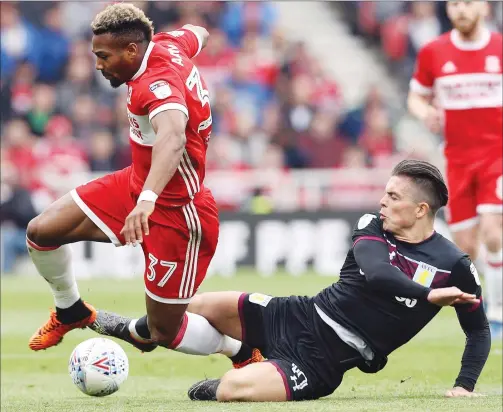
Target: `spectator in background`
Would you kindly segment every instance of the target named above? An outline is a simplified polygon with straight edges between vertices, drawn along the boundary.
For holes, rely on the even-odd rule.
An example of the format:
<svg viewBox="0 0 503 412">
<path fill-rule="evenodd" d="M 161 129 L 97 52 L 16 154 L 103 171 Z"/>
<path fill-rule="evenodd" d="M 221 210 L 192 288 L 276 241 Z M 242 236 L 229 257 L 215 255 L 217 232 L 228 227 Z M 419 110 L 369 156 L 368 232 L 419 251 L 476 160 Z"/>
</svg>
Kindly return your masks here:
<svg viewBox="0 0 503 412">
<path fill-rule="evenodd" d="M 364 122 L 362 133 L 358 138 L 358 145 L 367 151 L 370 157 L 372 166 L 386 166 L 394 152 L 394 138 L 390 126 L 388 112 L 382 107 L 375 107 L 366 112 Z"/>
<path fill-rule="evenodd" d="M 232 88 L 224 84 L 220 84 L 215 87 L 215 92 L 212 97 L 213 101 L 211 102 L 212 108 L 212 113 L 213 125 L 212 123 L 213 134 L 217 135 L 230 133 L 230 132 L 234 126 L 235 121 L 234 100 L 234 94 Z"/>
<path fill-rule="evenodd" d="M 36 28 L 21 18 L 16 4 L 8 2 L 3 2 L 0 17 L 0 34 L 2 40 L 0 46 L 0 72 L 2 79 L 6 79 L 12 75 L 16 69 L 17 63 L 27 61 L 39 68 L 41 63 L 43 48 L 43 43 Z"/>
<path fill-rule="evenodd" d="M 95 70 L 90 59 L 86 56 L 72 56 L 66 69 L 66 75 L 64 81 L 58 84 L 57 95 L 58 107 L 61 112 L 67 116 L 71 115 L 72 109 L 76 96 L 86 94 L 90 94 L 98 97 L 100 91 L 96 86 L 94 82 L 94 76 Z"/>
<path fill-rule="evenodd" d="M 351 143 L 356 143 L 359 136 L 363 133 L 364 125 L 364 120 L 367 112 L 379 107 L 387 108 L 381 92 L 377 85 L 371 86 L 367 95 L 363 103 L 346 113 L 341 120 L 339 127 L 339 132 L 347 138 L 348 138 Z"/>
<path fill-rule="evenodd" d="M 339 166 L 347 143 L 341 137 L 336 134 L 336 123 L 337 119 L 335 115 L 327 112 L 318 112 L 315 116 L 307 133 L 301 134 L 298 141 L 299 147 L 307 159 L 307 167 L 312 168 L 334 168 Z"/>
<path fill-rule="evenodd" d="M 312 84 L 309 77 L 305 75 L 299 75 L 292 80 L 290 88 L 286 92 L 284 96 L 280 95 L 282 105 L 281 110 L 283 121 L 283 130 L 275 136 L 275 143 L 279 144 L 283 149 L 285 153 L 287 167 L 298 168 L 302 168 L 307 166 L 305 155 L 298 145 L 298 136 L 306 133 L 311 125 L 315 112 L 315 108 L 312 104 L 310 97 L 311 97 Z"/>
<path fill-rule="evenodd" d="M 163 27 L 162 26 L 168 25 L 170 26 L 176 24 L 180 19 L 180 14 L 177 6 L 173 2 L 163 1 L 149 1 L 148 4 L 148 8 L 146 14 L 151 18 L 156 29 Z"/>
<path fill-rule="evenodd" d="M 237 115 L 231 137 L 232 144 L 235 155 L 238 162 L 252 168 L 257 167 L 261 159 L 265 154 L 269 141 L 269 136 L 259 130 L 256 119 L 248 112 L 241 111 Z"/>
<path fill-rule="evenodd" d="M 62 79 L 63 75 L 63 70 L 68 58 L 70 44 L 62 29 L 63 25 L 62 7 L 61 3 L 55 3 L 52 7 L 45 12 L 44 19 L 44 26 L 40 31 L 40 37 L 43 38 L 41 58 L 41 63 L 39 69 L 39 81 L 53 83 Z"/>
<path fill-rule="evenodd" d="M 305 74 L 304 75 L 309 73 L 309 61 L 311 60 L 308 52 L 306 44 L 303 42 L 296 42 L 290 46 L 286 53 L 285 60 L 281 69 L 284 74 L 290 79 L 296 76 Z"/>
<path fill-rule="evenodd" d="M 183 24 L 188 23 L 196 25 L 201 25 L 209 29 L 217 27 L 219 19 L 224 2 L 214 1 L 196 1 L 192 2 L 181 2 L 177 5 L 179 16 L 179 18 L 172 28 L 180 27 Z"/>
<path fill-rule="evenodd" d="M 4 122 L 12 115 L 17 116 L 24 116 L 31 110 L 33 103 L 33 92 L 34 84 L 37 74 L 34 66 L 27 62 L 25 62 L 18 65 L 11 79 L 5 83 L 6 91 L 6 97 L 8 96 L 8 109 L 2 105 L 2 113 Z"/>
<path fill-rule="evenodd" d="M 266 89 L 267 99 L 271 98 L 274 91 L 274 86 L 277 80 L 280 70 L 279 57 L 274 52 L 273 44 L 271 39 L 262 37 L 257 32 L 251 31 L 245 34 L 242 41 L 242 53 L 248 57 L 249 71 L 251 78 Z"/>
<path fill-rule="evenodd" d="M 245 33 L 250 31 L 254 31 L 262 35 L 269 35 L 273 28 L 277 18 L 277 12 L 273 4 L 265 2 L 226 2 L 221 16 L 220 25 L 221 29 L 225 31 L 232 46 L 236 47 L 240 46 Z"/>
<path fill-rule="evenodd" d="M 83 36 L 89 35 L 89 22 L 93 20 L 94 16 L 107 5 L 107 1 L 84 1 L 80 2 L 76 1 L 62 1 L 59 6 L 62 7 L 62 29 L 66 36 L 74 42 L 79 40 Z M 75 48 L 75 43 L 72 43 L 72 48 Z M 150 2 L 156 4 L 161 2 Z M 30 7 L 32 7 L 33 2 L 31 2 Z"/>
<path fill-rule="evenodd" d="M 268 100 L 268 93 L 267 88 L 254 79 L 250 67 L 254 67 L 250 56 L 243 53 L 239 53 L 236 58 L 229 77 L 224 84 L 230 88 L 235 95 L 240 97 L 233 99 L 234 110 L 239 111 L 248 111 L 258 120 L 262 114 L 260 108 L 264 107 Z"/>
<path fill-rule="evenodd" d="M 35 153 L 37 160 L 37 172 L 39 180 L 41 184 L 38 191 L 40 197 L 43 192 L 48 202 L 54 201 L 67 191 L 74 187 L 72 180 L 73 176 L 76 174 L 88 171 L 87 156 L 83 145 L 73 137 L 73 130 L 72 123 L 64 116 L 58 115 L 51 118 L 47 124 L 46 131 L 44 138 L 39 140 L 35 147 Z M 45 206 L 49 206 L 49 202 Z"/>
<path fill-rule="evenodd" d="M 88 141 L 97 127 L 99 127 L 99 112 L 96 107 L 97 105 L 91 95 L 85 94 L 80 94 L 73 102 L 71 114 L 73 121 L 75 137 L 84 141 Z"/>
<path fill-rule="evenodd" d="M 2 155 L 3 160 L 10 163 L 16 171 L 18 175 L 16 182 L 20 186 L 29 190 L 34 190 L 37 186 L 37 174 L 36 170 L 38 166 L 36 157 L 34 151 L 36 140 L 31 131 L 28 124 L 22 118 L 14 118 L 7 123 L 2 129 Z"/>
<path fill-rule="evenodd" d="M 340 94 L 337 84 L 330 78 L 329 78 L 324 70 L 320 61 L 315 59 L 310 59 L 309 70 L 309 76 L 311 77 L 313 84 L 310 98 L 312 102 L 317 108 L 325 111 L 329 111 L 335 114 L 339 113 L 342 107 L 342 97 Z"/>
<path fill-rule="evenodd" d="M 303 133 L 309 128 L 315 112 L 315 108 L 311 101 L 312 82 L 308 75 L 299 75 L 292 80 L 290 92 L 290 96 L 284 104 L 286 119 L 289 128 L 290 128 L 297 133 Z"/>
<path fill-rule="evenodd" d="M 33 134 L 37 136 L 43 136 L 47 124 L 52 115 L 56 112 L 56 92 L 53 86 L 45 84 L 38 84 L 34 87 L 33 94 L 33 102 L 31 108 L 26 115 L 26 118 Z"/>
<path fill-rule="evenodd" d="M 21 186 L 18 179 L 20 175 L 14 164 L 7 160 L 2 151 L 0 182 L 0 213 L 1 235 L 1 270 L 2 274 L 6 274 L 13 273 L 17 258 L 27 254 L 26 241 L 26 229 L 29 221 L 37 215 L 33 205 L 30 193 L 27 189 Z"/>
<path fill-rule="evenodd" d="M 409 44 L 406 63 L 407 64 L 406 73 L 407 78 L 410 78 L 412 73 L 415 60 L 415 57 L 420 49 L 427 43 L 439 36 L 442 32 L 442 27 L 440 21 L 437 16 L 436 3 L 429 1 L 415 1 L 410 3 L 410 11 L 407 36 Z"/>
<path fill-rule="evenodd" d="M 284 130 L 284 119 L 282 116 L 281 109 L 279 104 L 276 100 L 272 100 L 264 109 L 262 123 L 258 126 L 260 131 L 266 136 L 267 136 L 269 141 L 276 143 L 281 140 L 280 135 Z"/>
<path fill-rule="evenodd" d="M 89 153 L 89 165 L 92 172 L 107 172 L 118 169 L 117 153 L 115 149 L 115 143 L 112 134 L 106 130 L 101 130 L 96 132 L 91 135 Z"/>
</svg>

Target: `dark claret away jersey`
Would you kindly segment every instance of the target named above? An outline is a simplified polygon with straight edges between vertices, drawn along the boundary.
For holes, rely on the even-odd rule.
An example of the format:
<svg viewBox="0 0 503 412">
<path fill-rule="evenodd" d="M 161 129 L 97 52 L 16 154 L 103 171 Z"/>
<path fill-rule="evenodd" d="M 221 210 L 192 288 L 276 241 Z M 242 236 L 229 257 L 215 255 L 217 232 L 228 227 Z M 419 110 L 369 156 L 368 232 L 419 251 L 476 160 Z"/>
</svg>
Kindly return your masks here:
<svg viewBox="0 0 503 412">
<path fill-rule="evenodd" d="M 398 268 L 411 279 L 427 287 L 434 288 L 456 286 L 465 292 L 480 295 L 480 282 L 475 268 L 467 256 L 460 251 L 454 244 L 436 232 L 429 238 L 420 243 L 412 244 L 399 241 L 390 233 L 384 231 L 381 220 L 376 215 L 368 214 L 363 216 L 356 225 L 352 236 L 353 244 L 342 267 L 339 281 L 326 288 L 315 297 L 315 304 L 333 320 L 364 339 L 373 351 L 383 355 L 387 355 L 410 340 L 439 312 L 440 307 L 423 300 L 412 299 L 376 291 L 370 288 L 364 274 L 358 266 L 354 254 L 354 247 L 360 240 L 372 240 L 387 244 L 390 264 Z M 460 311 L 472 311 L 477 307 L 456 308 Z"/>
</svg>

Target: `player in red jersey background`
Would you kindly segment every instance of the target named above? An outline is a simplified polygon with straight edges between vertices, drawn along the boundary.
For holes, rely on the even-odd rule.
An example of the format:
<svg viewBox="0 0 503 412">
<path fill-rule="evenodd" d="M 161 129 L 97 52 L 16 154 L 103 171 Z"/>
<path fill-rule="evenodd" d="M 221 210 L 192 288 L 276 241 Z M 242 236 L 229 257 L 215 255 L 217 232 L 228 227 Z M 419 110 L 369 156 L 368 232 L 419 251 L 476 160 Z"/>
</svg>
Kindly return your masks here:
<svg viewBox="0 0 503 412">
<path fill-rule="evenodd" d="M 205 83 L 192 60 L 207 43 L 208 33 L 203 27 L 187 25 L 173 32 L 153 34 L 153 24 L 139 8 L 129 4 L 113 4 L 97 15 L 91 26 L 93 33 L 92 48 L 97 58 L 96 67 L 114 88 L 127 84 L 127 112 L 130 125 L 131 166 L 78 187 L 57 201 L 29 224 L 27 232 L 28 250 L 37 269 L 50 285 L 55 299 L 56 307 L 49 320 L 30 340 L 30 348 L 36 350 L 45 349 L 59 343 L 68 331 L 93 324 L 97 314 L 95 309 L 82 301 L 72 271 L 69 243 L 81 241 L 111 242 L 117 246 L 141 244 L 145 257 L 145 285 L 147 316 L 125 325 L 125 333 L 151 350 L 158 344 L 186 353 L 197 354 L 224 353 L 238 362 L 251 358 L 251 349 L 217 332 L 203 317 L 185 312 L 190 299 L 197 291 L 216 249 L 219 229 L 218 212 L 212 194 L 204 185 L 206 149 L 210 138 L 212 121 L 209 96 Z"/>
<path fill-rule="evenodd" d="M 445 152 L 450 199 L 447 210 L 447 217 L 455 242 L 475 260 L 481 240 L 487 249 L 486 264 L 484 270 L 486 281 L 485 293 L 489 320 L 495 333 L 501 334 L 502 312 L 502 212 L 503 147 L 502 82 L 502 34 L 491 33 L 484 24 L 484 19 L 488 12 L 488 3 L 483 1 L 448 1 L 447 13 L 455 29 L 442 35 L 421 49 L 418 56 L 415 73 L 411 81 L 408 105 L 410 112 L 422 121 L 435 133 L 443 132 L 445 139 Z"/>
</svg>

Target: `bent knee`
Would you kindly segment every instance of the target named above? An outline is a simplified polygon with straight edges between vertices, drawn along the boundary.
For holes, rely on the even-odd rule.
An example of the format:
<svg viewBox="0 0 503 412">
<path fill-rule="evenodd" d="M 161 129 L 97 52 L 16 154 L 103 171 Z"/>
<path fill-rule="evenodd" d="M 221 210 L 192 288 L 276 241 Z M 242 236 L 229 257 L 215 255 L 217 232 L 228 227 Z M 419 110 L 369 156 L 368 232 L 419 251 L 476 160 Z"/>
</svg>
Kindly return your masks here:
<svg viewBox="0 0 503 412">
<path fill-rule="evenodd" d="M 252 382 L 248 381 L 243 375 L 240 370 L 229 370 L 222 378 L 217 390 L 217 400 L 223 402 L 252 400 L 254 388 Z"/>
<path fill-rule="evenodd" d="M 27 227 L 26 235 L 28 239 L 34 243 L 39 246 L 51 246 L 47 244 L 49 240 L 48 231 L 48 226 L 45 222 L 43 215 L 39 215 L 30 221 Z"/>
<path fill-rule="evenodd" d="M 188 306 L 187 311 L 196 314 L 200 315 L 204 317 L 203 313 L 204 307 L 204 301 L 205 301 L 204 297 L 204 293 L 200 294 L 197 294 L 192 297 Z"/>
<path fill-rule="evenodd" d="M 201 316 L 207 319 L 211 323 L 213 323 L 215 311 L 215 307 L 211 304 L 212 300 L 211 297 L 211 293 L 200 293 L 202 294 L 197 294 L 192 297 L 189 305 L 187 311 Z"/>
</svg>

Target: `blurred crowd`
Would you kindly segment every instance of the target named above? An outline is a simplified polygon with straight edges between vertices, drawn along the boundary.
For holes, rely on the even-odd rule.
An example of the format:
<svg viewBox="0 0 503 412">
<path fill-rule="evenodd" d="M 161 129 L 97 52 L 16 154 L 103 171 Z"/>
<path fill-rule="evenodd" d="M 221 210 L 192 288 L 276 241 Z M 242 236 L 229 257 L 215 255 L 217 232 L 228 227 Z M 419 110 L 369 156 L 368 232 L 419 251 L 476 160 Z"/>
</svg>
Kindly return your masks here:
<svg viewBox="0 0 503 412">
<path fill-rule="evenodd" d="M 337 83 L 325 71 L 321 62 L 313 58 L 303 42 L 290 42 L 286 33 L 279 29 L 277 7 L 271 2 L 135 2 L 153 20 L 156 31 L 171 31 L 187 23 L 206 26 L 211 35 L 208 45 L 195 60 L 209 86 L 214 122 L 207 158 L 208 170 L 228 170 L 233 171 L 271 169 L 287 174 L 290 169 L 320 168 L 369 168 L 388 163 L 395 152 L 393 132 L 387 107 L 377 88 L 372 89 L 360 107 L 345 108 Z M 0 20 L 1 39 L 0 98 L 1 134 L 2 234 L 6 233 L 13 255 L 24 248 L 24 229 L 30 218 L 72 187 L 74 174 L 82 172 L 108 172 L 128 166 L 131 160 L 128 142 L 129 134 L 125 103 L 125 86 L 114 90 L 94 67 L 95 59 L 91 51 L 90 21 L 108 2 L 38 2 L 3 2 Z M 249 197 L 240 204 L 226 204 L 230 208 L 243 208 Z"/>
<path fill-rule="evenodd" d="M 337 7 L 341 8 L 354 34 L 362 36 L 370 43 L 379 47 L 386 59 L 393 73 L 403 84 L 405 89 L 413 73 L 416 56 L 421 47 L 439 35 L 451 29 L 451 25 L 446 13 L 446 1 L 346 1 L 337 3 Z M 490 14 L 487 20 L 488 27 L 494 31 L 503 31 L 503 1 L 492 1 L 490 5 Z"/>
<path fill-rule="evenodd" d="M 360 107 L 347 112 L 343 106 L 337 83 L 325 72 L 320 62 L 312 58 L 303 43 L 291 43 L 277 27 L 277 13 L 273 2 L 206 2 L 155 2 L 139 3 L 153 20 L 157 31 L 168 31 L 188 22 L 207 26 L 212 37 L 206 49 L 195 59 L 209 86 L 214 120 L 212 138 L 208 156 L 208 168 L 238 170 L 263 167 L 263 163 L 274 162 L 277 168 L 335 168 L 357 161 L 361 167 L 377 165 L 395 150 L 388 113 L 377 89 L 371 91 L 367 101 Z M 91 53 L 89 24 L 95 13 L 103 7 L 103 3 L 73 2 L 2 3 L 1 32 L 1 83 L 2 157 L 23 171 L 23 184 L 34 190 L 48 184 L 42 181 L 54 173 L 88 169 L 95 171 L 115 170 L 129 165 L 128 126 L 125 111 L 124 86 L 114 91 L 94 68 L 94 59 Z M 361 151 L 360 156 L 354 156 L 354 151 Z M 278 156 L 265 156 L 272 151 Z"/>
</svg>

